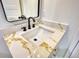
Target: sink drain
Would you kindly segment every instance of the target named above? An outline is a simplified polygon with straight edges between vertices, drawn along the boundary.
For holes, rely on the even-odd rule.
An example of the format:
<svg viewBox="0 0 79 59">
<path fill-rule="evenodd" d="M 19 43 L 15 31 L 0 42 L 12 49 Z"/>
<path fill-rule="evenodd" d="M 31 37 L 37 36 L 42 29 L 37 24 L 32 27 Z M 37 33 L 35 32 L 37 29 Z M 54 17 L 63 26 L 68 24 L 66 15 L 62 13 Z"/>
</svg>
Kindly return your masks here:
<svg viewBox="0 0 79 59">
<path fill-rule="evenodd" d="M 37 41 L 36 37 L 34 40 L 35 41 Z"/>
</svg>

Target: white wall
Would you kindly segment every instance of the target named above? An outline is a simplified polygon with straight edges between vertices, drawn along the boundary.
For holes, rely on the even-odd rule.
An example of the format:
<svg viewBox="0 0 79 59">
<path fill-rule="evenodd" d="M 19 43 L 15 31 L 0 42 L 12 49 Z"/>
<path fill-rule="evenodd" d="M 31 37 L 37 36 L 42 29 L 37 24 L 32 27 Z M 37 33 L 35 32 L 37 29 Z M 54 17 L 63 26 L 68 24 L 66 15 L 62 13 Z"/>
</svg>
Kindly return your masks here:
<svg viewBox="0 0 79 59">
<path fill-rule="evenodd" d="M 76 34 L 78 31 L 79 23 L 78 25 L 79 21 L 79 0 L 43 0 L 43 4 L 42 2 L 43 7 L 41 8 L 43 8 L 42 11 L 42 17 L 43 19 L 47 19 L 56 21 L 65 23 L 69 24 L 69 28 L 67 32 L 63 38 L 60 44 L 59 43 L 59 48 L 63 49 L 68 47 L 71 41 L 75 40 L 76 36 Z"/>
</svg>

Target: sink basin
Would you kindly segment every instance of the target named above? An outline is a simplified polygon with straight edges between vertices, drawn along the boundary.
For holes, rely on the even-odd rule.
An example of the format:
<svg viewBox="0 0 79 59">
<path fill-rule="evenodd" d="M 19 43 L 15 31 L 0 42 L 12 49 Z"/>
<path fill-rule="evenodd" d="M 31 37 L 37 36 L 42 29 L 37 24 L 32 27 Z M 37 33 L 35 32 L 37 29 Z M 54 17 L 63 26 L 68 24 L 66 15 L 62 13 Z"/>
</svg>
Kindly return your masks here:
<svg viewBox="0 0 79 59">
<path fill-rule="evenodd" d="M 48 22 L 49 25 L 47 25 L 42 22 L 42 23 L 37 26 L 36 27 L 26 31 L 27 32 L 20 31 L 12 32 L 9 36 L 5 36 L 4 39 L 5 40 L 10 51 L 13 57 L 19 58 L 22 57 L 22 58 L 25 57 L 23 58 L 27 57 L 38 58 L 38 57 L 43 58 L 45 58 L 49 56 L 51 52 L 55 49 L 56 46 L 59 42 L 63 36 L 66 31 L 66 25 L 57 23 L 52 23 L 54 22 L 50 23 L 52 22 Z M 54 27 L 57 26 L 59 27 Z M 51 26 L 52 25 L 54 26 Z"/>
</svg>

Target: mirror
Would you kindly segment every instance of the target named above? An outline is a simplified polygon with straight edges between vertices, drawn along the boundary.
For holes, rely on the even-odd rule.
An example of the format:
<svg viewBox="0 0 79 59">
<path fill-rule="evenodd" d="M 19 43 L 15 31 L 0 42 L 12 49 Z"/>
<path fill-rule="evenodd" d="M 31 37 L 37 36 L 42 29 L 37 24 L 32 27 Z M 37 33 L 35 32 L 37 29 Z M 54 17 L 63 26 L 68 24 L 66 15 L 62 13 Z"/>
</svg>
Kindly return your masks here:
<svg viewBox="0 0 79 59">
<path fill-rule="evenodd" d="M 35 18 L 39 16 L 39 8 L 40 4 L 39 6 L 40 2 L 39 0 L 1 0 L 2 7 L 4 12 L 4 14 L 8 22 L 11 22 L 24 20 L 29 17 L 35 17 Z"/>
</svg>

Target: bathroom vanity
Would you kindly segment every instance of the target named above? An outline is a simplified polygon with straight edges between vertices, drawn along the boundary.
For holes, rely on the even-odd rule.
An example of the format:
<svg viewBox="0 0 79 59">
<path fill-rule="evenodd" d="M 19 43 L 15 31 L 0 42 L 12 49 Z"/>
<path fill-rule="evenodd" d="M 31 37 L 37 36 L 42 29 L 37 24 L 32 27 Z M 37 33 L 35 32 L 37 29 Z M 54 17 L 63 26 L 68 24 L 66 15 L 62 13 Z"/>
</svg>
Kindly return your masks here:
<svg viewBox="0 0 79 59">
<path fill-rule="evenodd" d="M 26 57 L 29 58 L 27 57 L 35 58 L 33 57 L 37 58 L 39 57 L 42 58 L 49 57 L 50 54 L 54 51 L 55 51 L 55 48 L 57 45 L 61 40 L 66 31 L 67 27 L 67 25 L 65 24 L 63 24 L 47 20 L 41 20 L 40 23 L 36 23 L 35 26 L 35 28 L 29 29 L 26 30 L 28 31 L 23 31 L 21 28 L 21 26 L 21 25 L 14 26 L 12 27 L 7 28 L 1 31 L 4 33 L 4 39 L 12 55 L 12 57 L 17 58 L 23 57 L 26 58 Z M 23 26 L 24 26 L 26 25 L 22 25 Z M 8 30 L 9 29 L 11 30 Z"/>
</svg>

